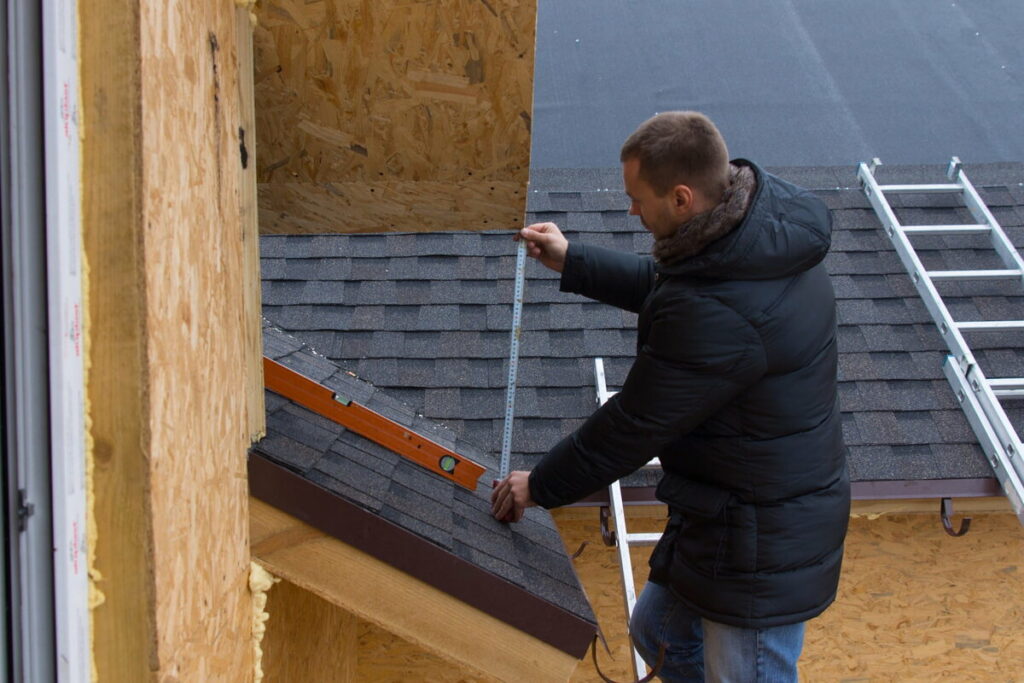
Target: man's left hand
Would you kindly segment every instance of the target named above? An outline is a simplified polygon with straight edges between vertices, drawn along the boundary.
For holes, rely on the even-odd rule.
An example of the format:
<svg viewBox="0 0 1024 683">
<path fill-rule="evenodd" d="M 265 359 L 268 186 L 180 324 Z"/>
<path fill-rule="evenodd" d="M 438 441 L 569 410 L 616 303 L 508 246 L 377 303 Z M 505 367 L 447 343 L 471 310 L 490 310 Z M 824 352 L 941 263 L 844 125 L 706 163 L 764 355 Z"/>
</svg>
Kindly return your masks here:
<svg viewBox="0 0 1024 683">
<path fill-rule="evenodd" d="M 492 515 L 500 521 L 517 522 L 521 520 L 525 509 L 536 505 L 531 498 L 528 481 L 530 472 L 526 471 L 512 471 L 504 479 L 497 483 L 491 496 L 492 508 Z"/>
</svg>

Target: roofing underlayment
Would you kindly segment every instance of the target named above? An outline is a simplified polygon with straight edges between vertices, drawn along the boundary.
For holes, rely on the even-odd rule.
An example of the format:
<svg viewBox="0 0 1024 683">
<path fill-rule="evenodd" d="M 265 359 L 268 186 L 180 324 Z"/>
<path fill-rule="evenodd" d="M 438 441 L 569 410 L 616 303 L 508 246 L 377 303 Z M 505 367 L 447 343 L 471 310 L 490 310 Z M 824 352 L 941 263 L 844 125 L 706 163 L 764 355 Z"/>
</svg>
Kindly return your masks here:
<svg viewBox="0 0 1024 683">
<path fill-rule="evenodd" d="M 507 233 L 365 234 L 261 237 L 264 316 L 289 333 L 489 454 L 500 451 L 514 268 L 514 244 Z M 941 370 L 946 348 L 857 182 L 852 166 L 768 169 L 817 192 L 833 210 L 833 246 L 825 260 L 838 297 L 840 400 L 855 496 L 876 497 L 995 494 L 999 488 Z M 621 385 L 635 352 L 635 315 L 558 291 L 558 276 L 532 261 L 528 264 L 513 445 L 513 467 L 528 467 L 595 409 L 593 358 L 603 357 L 610 389 Z M 552 220 L 570 237 L 623 250 L 650 253 L 650 237 L 628 212 L 619 169 L 535 169 L 531 182 L 527 221 Z M 1024 167 L 1020 164 L 965 165 L 966 171 L 1016 246 L 1024 245 Z M 943 285 L 943 293 L 956 319 L 1017 319 L 1024 303 L 1016 282 L 963 282 Z M 949 269 L 998 267 L 979 261 L 984 237 L 934 236 L 915 240 L 927 268 Z M 976 333 L 970 342 L 989 376 L 1024 376 L 1024 345 L 1019 332 Z M 901 220 L 909 224 L 972 222 L 966 210 L 953 207 L 949 195 L 904 195 L 894 202 Z M 880 179 L 902 183 L 943 181 L 945 166 L 882 166 L 877 173 Z M 653 472 L 631 478 L 633 485 L 650 485 Z M 1019 429 L 1022 412 L 1008 403 Z"/>
<path fill-rule="evenodd" d="M 660 110 L 696 109 L 707 113 L 721 129 L 733 155 L 775 166 L 851 164 L 877 156 L 892 164 L 946 163 L 953 154 L 970 163 L 1024 161 L 1024 136 L 1020 135 L 1021 112 L 1024 107 L 1024 4 L 1017 0 L 857 0 L 686 0 L 539 0 L 531 168 L 604 167 L 615 161 L 619 146 L 637 124 Z"/>
<path fill-rule="evenodd" d="M 387 563 L 475 607 L 576 657 L 583 656 L 596 630 L 595 619 L 550 515 L 542 509 L 529 509 L 522 522 L 513 525 L 498 523 L 490 514 L 490 481 L 496 477 L 497 460 L 441 425 L 432 422 L 383 390 L 353 376 L 297 339 L 264 322 L 263 339 L 265 356 L 449 449 L 488 468 L 475 491 L 468 490 L 272 391 L 266 391 L 267 435 L 252 447 L 249 472 L 252 495 Z"/>
</svg>

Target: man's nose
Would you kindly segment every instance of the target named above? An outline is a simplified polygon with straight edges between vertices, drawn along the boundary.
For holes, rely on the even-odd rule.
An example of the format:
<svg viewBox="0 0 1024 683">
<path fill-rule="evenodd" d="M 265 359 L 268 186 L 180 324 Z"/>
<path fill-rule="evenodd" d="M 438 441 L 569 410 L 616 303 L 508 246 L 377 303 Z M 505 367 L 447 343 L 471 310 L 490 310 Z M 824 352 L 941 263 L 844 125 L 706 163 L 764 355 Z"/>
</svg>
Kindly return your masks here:
<svg viewBox="0 0 1024 683">
<path fill-rule="evenodd" d="M 635 202 L 631 202 L 628 214 L 637 216 L 641 214 L 637 207 Z"/>
</svg>

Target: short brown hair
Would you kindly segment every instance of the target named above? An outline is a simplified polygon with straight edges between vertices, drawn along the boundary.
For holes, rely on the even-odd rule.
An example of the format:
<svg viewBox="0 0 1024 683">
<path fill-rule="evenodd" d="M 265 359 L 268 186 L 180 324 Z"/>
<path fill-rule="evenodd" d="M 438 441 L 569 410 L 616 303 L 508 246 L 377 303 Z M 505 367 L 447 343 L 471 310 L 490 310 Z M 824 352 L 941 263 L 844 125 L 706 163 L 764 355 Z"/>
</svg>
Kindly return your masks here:
<svg viewBox="0 0 1024 683">
<path fill-rule="evenodd" d="M 661 197 L 676 185 L 685 184 L 698 190 L 708 198 L 717 201 L 729 185 L 729 156 L 725 141 L 711 120 L 701 113 L 693 111 L 672 111 L 657 114 L 640 125 L 623 144 L 620 155 L 621 162 L 636 158 L 640 165 L 639 174 Z"/>
</svg>

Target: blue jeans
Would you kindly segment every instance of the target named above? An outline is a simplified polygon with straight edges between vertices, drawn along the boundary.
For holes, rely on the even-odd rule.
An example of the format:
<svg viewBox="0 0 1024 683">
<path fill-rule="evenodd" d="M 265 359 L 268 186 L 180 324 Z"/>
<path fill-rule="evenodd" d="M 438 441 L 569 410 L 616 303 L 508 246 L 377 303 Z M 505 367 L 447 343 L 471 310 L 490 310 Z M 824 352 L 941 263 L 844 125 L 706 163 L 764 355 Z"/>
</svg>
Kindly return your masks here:
<svg viewBox="0 0 1024 683">
<path fill-rule="evenodd" d="M 754 683 L 795 683 L 797 679 L 797 664 L 803 645 L 804 623 L 759 629 L 736 627 L 710 621 L 694 613 L 666 587 L 648 581 L 637 601 L 630 623 L 630 632 L 637 650 L 650 668 L 655 666 L 662 643 L 666 645 L 665 658 L 658 677 L 665 681 L 675 682 Z"/>
</svg>

